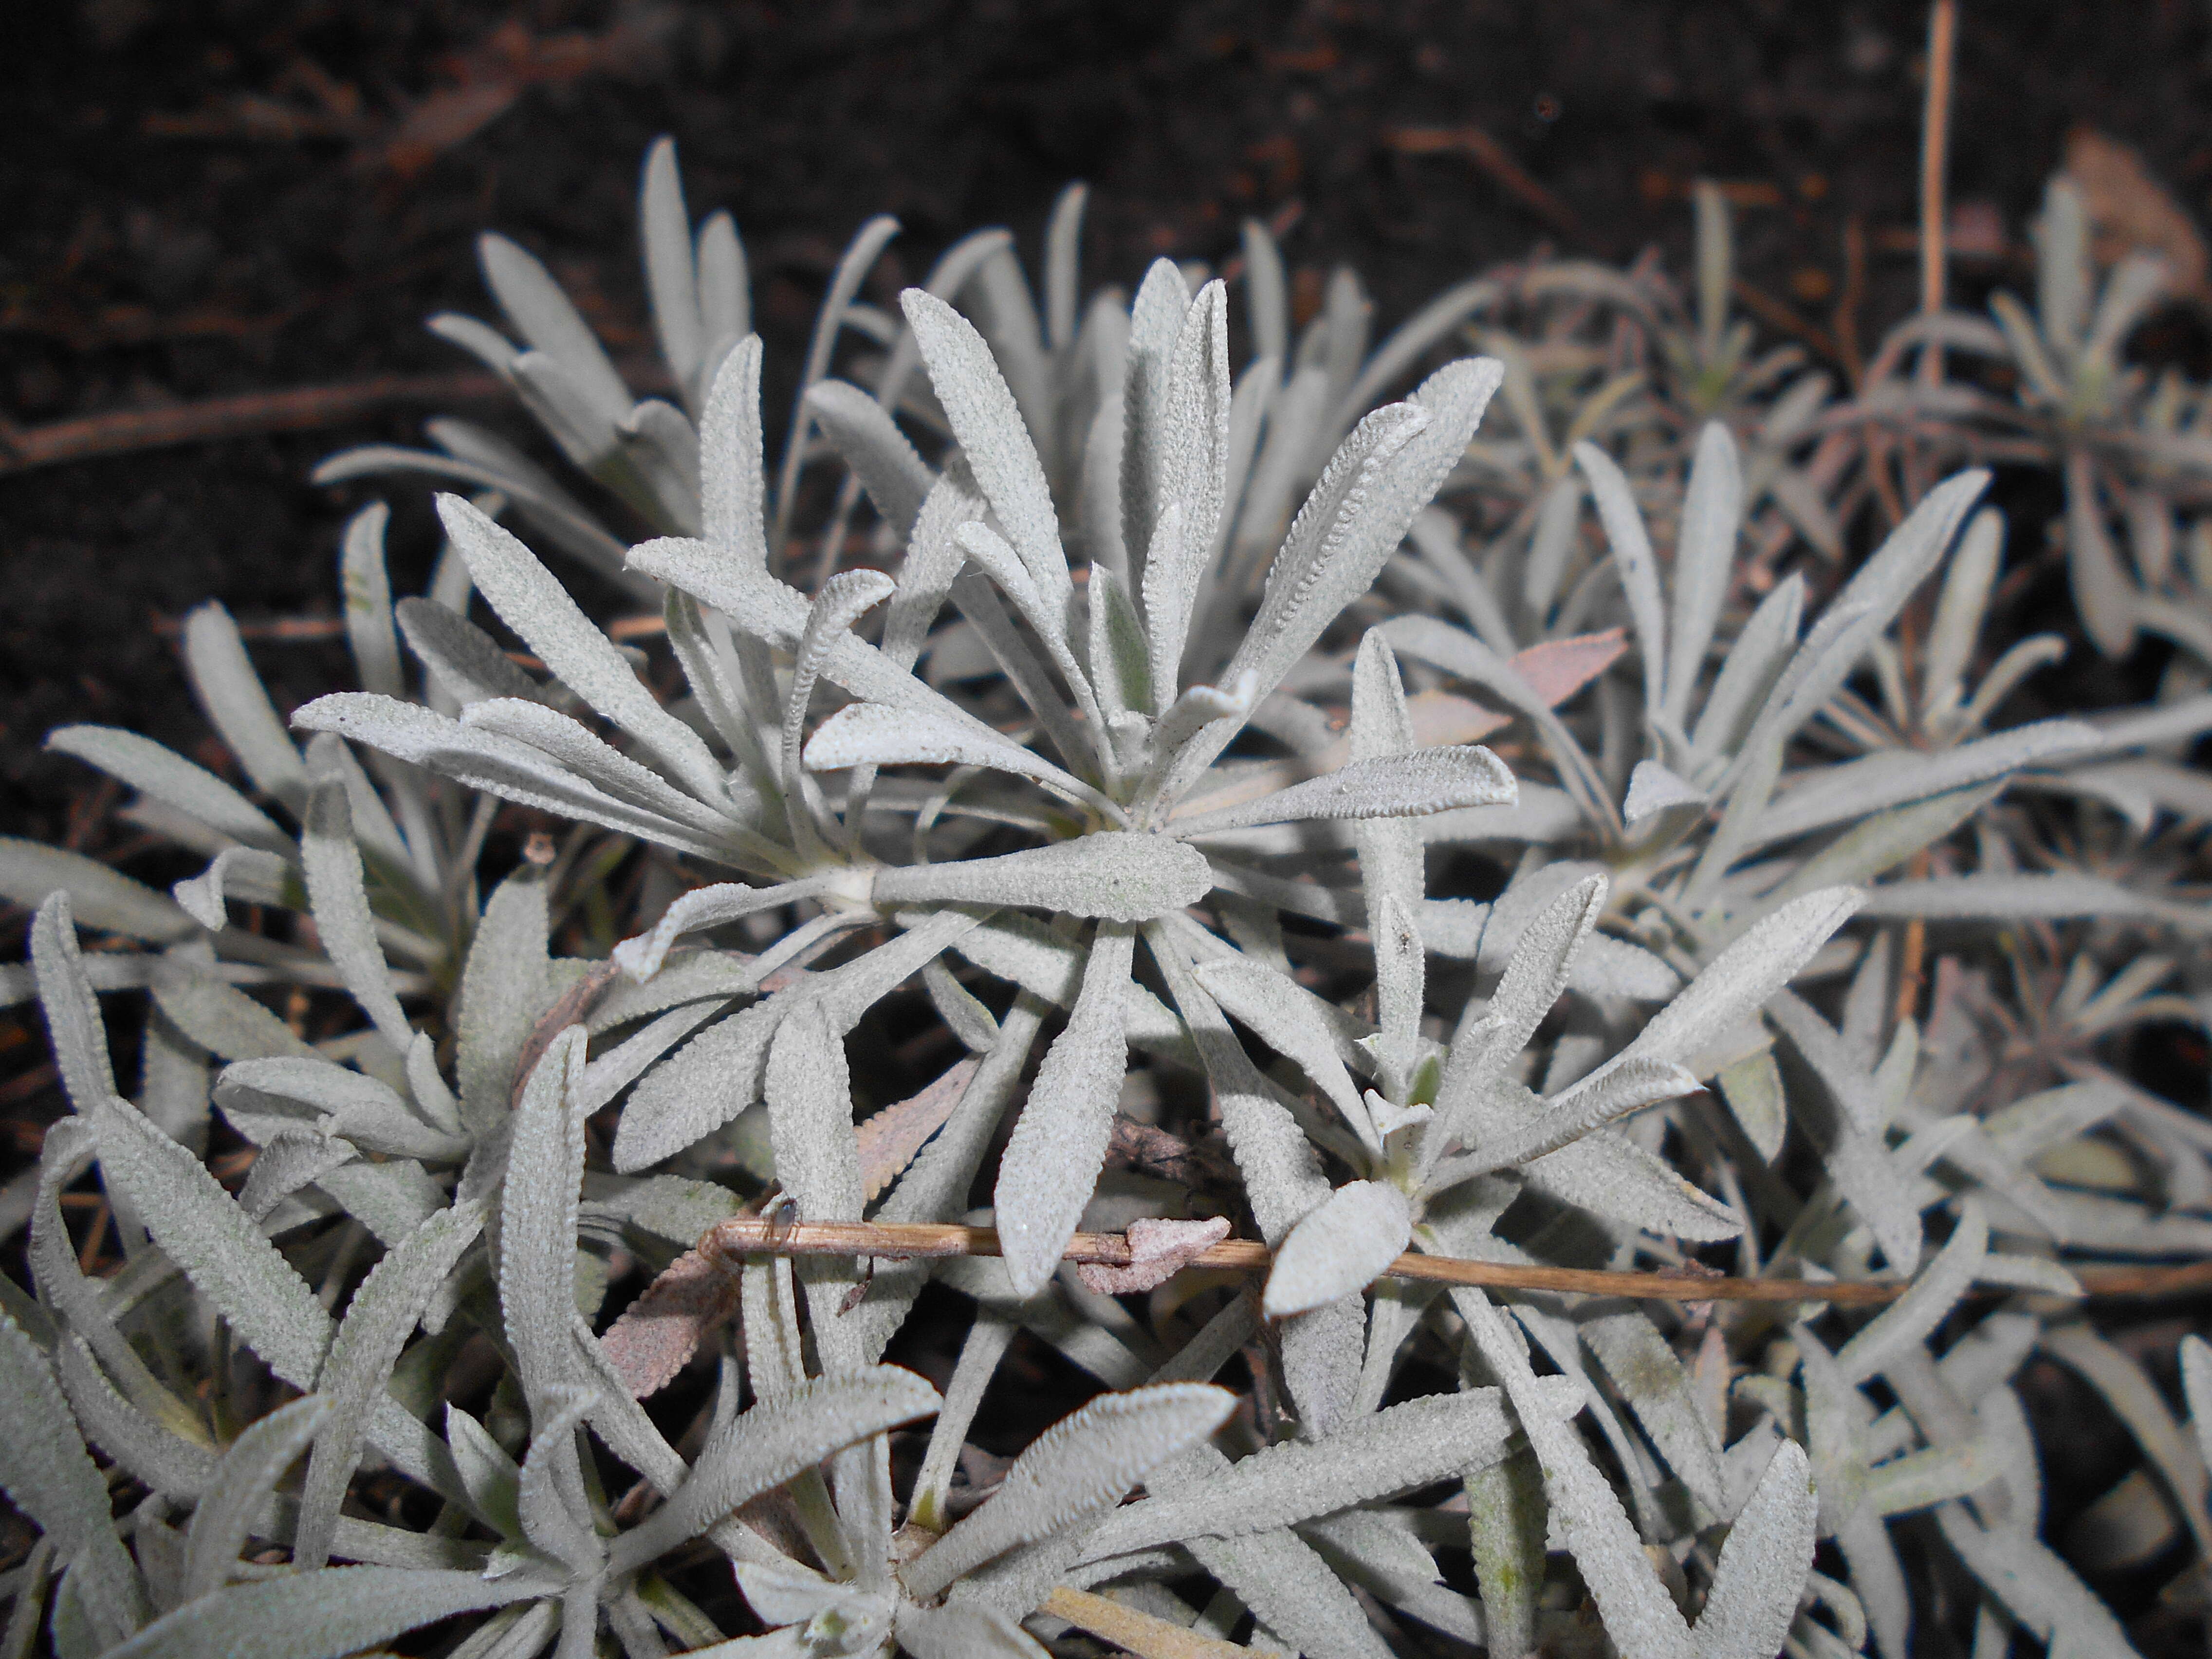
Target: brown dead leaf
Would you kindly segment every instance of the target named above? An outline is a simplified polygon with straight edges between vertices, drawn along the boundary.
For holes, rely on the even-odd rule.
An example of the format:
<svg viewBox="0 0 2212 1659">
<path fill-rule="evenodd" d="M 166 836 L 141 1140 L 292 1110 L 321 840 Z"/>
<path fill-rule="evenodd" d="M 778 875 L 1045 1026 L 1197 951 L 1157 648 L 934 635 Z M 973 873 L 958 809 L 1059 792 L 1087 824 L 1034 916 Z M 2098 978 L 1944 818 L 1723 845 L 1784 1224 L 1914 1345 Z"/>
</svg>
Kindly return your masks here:
<svg viewBox="0 0 2212 1659">
<path fill-rule="evenodd" d="M 2212 302 L 2212 253 L 2192 217 L 2151 173 L 2140 154 L 2133 148 L 2088 126 L 2077 127 L 2068 138 L 2064 171 L 2081 191 L 2096 234 L 2095 258 L 2106 265 L 2136 250 L 2154 254 L 2166 263 L 2172 295 L 2203 304 Z"/>
<path fill-rule="evenodd" d="M 1524 649 L 1511 659 L 1511 665 L 1547 704 L 1556 708 L 1592 682 L 1626 652 L 1625 630 L 1616 628 L 1596 633 L 1548 641 Z"/>
<path fill-rule="evenodd" d="M 1078 1266 L 1078 1273 L 1085 1286 L 1102 1296 L 1148 1292 L 1167 1280 L 1195 1257 L 1227 1237 L 1231 1225 L 1226 1216 L 1201 1220 L 1140 1218 L 1132 1221 L 1126 1231 L 1132 1260 L 1125 1267 L 1086 1262 Z"/>
<path fill-rule="evenodd" d="M 871 1200 L 885 1190 L 951 1115 L 981 1062 L 972 1056 L 956 1064 L 915 1096 L 883 1109 L 860 1123 L 856 1128 L 865 1194 Z"/>
<path fill-rule="evenodd" d="M 740 1291 L 739 1278 L 695 1249 L 679 1256 L 614 1323 L 601 1340 L 602 1351 L 633 1398 L 643 1399 L 667 1385 L 689 1361 L 707 1331 L 737 1311 Z"/>
</svg>

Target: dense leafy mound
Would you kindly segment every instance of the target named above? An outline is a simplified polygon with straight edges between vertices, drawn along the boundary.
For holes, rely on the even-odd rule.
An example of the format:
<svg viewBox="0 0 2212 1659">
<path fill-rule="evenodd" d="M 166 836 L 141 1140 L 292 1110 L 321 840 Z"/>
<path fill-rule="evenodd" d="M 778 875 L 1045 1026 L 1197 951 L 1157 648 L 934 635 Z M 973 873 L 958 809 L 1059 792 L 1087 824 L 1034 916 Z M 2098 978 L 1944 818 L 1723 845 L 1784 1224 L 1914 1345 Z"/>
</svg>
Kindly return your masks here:
<svg viewBox="0 0 2212 1659">
<path fill-rule="evenodd" d="M 1964 459 L 2038 459 L 2066 479 L 2065 550 L 2091 636 L 2115 653 L 2148 629 L 2208 652 L 2200 396 L 2133 379 L 2118 356 L 2157 272 L 2123 264 L 2093 304 L 2079 204 L 2053 187 L 2039 307 L 1910 325 L 1849 402 L 1729 315 L 1725 207 L 1707 191 L 1693 304 L 1652 272 L 1547 264 L 1454 289 L 1375 349 L 1349 274 L 1296 340 L 1273 245 L 1248 232 L 1237 371 L 1225 283 L 1161 261 L 1129 301 L 1078 285 L 1079 191 L 1051 225 L 1041 311 L 1002 232 L 959 243 L 893 317 L 857 299 L 890 225 L 865 228 L 837 273 L 771 486 L 741 244 L 726 215 L 691 226 L 665 143 L 644 177 L 647 289 L 678 402 L 635 399 L 544 269 L 495 236 L 483 262 L 513 335 L 453 316 L 433 325 L 497 371 L 637 542 L 507 440 L 444 420 L 434 451 L 354 451 L 323 477 L 412 471 L 478 492 L 439 499 L 449 545 L 427 596 L 392 600 L 377 506 L 347 534 L 342 567 L 358 684 L 279 717 L 219 608 L 191 619 L 192 678 L 251 792 L 125 730 L 77 725 L 51 743 L 138 790 L 137 820 L 210 860 L 167 896 L 55 848 L 0 848 L 0 884 L 40 912 L 13 994 L 40 999 L 75 1115 L 48 1134 L 28 1207 L 30 1290 L 0 1280 L 0 1481 L 44 1535 L 15 1575 L 9 1649 L 331 1658 L 446 1620 L 452 1654 L 1036 1654 L 1075 1626 L 1140 1654 L 1585 1651 L 1718 1659 L 1912 1649 L 1916 1623 L 1942 1620 L 1984 1650 L 2122 1651 L 2119 1623 L 2039 1534 L 2038 1452 L 2013 1379 L 2039 1351 L 2099 1389 L 2145 1457 L 2098 1507 L 2098 1566 L 2203 1557 L 2212 1349 L 2184 1345 L 2194 1442 L 2151 1376 L 2079 1311 L 2105 1264 L 2212 1256 L 2212 1126 L 2112 1064 L 2116 1035 L 2203 1012 L 2207 905 L 2185 882 L 2212 803 L 2185 756 L 2212 720 L 2204 665 L 2181 659 L 2149 708 L 2006 726 L 2005 699 L 2057 647 L 2030 638 L 1984 661 L 2004 528 Z M 1026 1330 L 1106 1389 L 1003 1463 L 969 1443 L 1001 1359 Z M 975 1304 L 942 1389 L 883 1360 L 931 1278 Z M 805 1253 L 826 1226 L 988 1225 L 933 1261 Z M 1647 1274 L 1650 1297 L 1441 1281 L 1419 1261 Z M 104 1280 L 82 1271 L 62 1200 L 94 1168 L 129 1261 Z M 581 562 L 656 609 L 603 627 L 532 545 Z M 97 997 L 150 999 L 134 1100 L 118 1085 Z M 1935 350 L 2011 362 L 2018 399 L 1905 370 Z M 1269 1248 L 1263 1281 L 1192 1263 L 1231 1231 Z M 489 837 L 539 830 L 489 897 L 477 883 Z M 1079 1232 L 1124 1234 L 1127 1263 L 1069 1261 Z M 609 1290 L 639 1268 L 652 1284 L 610 1322 Z"/>
</svg>

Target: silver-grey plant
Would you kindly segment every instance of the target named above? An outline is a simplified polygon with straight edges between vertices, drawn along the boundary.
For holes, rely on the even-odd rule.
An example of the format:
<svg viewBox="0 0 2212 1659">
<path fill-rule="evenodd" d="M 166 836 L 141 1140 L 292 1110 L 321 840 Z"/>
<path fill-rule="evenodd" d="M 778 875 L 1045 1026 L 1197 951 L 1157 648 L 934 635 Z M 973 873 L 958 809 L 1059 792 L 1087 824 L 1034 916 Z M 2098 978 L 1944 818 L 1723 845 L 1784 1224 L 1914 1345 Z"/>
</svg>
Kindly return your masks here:
<svg viewBox="0 0 2212 1659">
<path fill-rule="evenodd" d="M 2081 1273 L 2212 1251 L 2212 1128 L 2127 1075 L 2118 1035 L 2205 1010 L 2207 909 L 2185 859 L 2208 804 L 2177 750 L 2212 725 L 2191 684 L 2145 710 L 2008 725 L 2007 696 L 2056 653 L 2039 639 L 1982 660 L 2003 532 L 1977 472 L 1937 483 L 1834 591 L 1867 416 L 1729 316 L 1726 209 L 1705 191 L 1693 306 L 1651 270 L 1540 265 L 1454 289 L 1370 357 L 1364 302 L 1347 276 L 1295 346 L 1273 242 L 1246 238 L 1253 363 L 1231 374 L 1227 285 L 1160 261 L 1129 303 L 1078 288 L 1079 191 L 1054 216 L 1039 314 L 1003 232 L 960 242 L 892 318 L 857 297 L 889 222 L 864 229 L 831 285 L 781 466 L 770 478 L 740 246 L 726 215 L 693 232 L 665 143 L 647 162 L 646 268 L 673 402 L 635 399 L 542 267 L 495 238 L 483 259 L 521 350 L 477 323 L 436 325 L 507 376 L 568 459 L 659 535 L 633 546 L 503 441 L 449 423 L 440 455 L 357 451 L 326 476 L 412 468 L 488 493 L 439 499 L 449 551 L 428 599 L 389 601 L 378 508 L 349 529 L 343 568 L 359 685 L 278 718 L 225 616 L 196 615 L 186 655 L 208 710 L 262 801 L 127 732 L 66 727 L 53 743 L 142 791 L 136 819 L 213 860 L 167 898 L 87 858 L 11 842 L 0 882 L 38 913 L 12 994 L 41 1001 L 70 1109 L 7 1198 L 27 1227 L 28 1288 L 0 1275 L 0 1484 L 41 1535 L 12 1572 L 1 1651 L 337 1659 L 439 1622 L 450 1655 L 1030 1656 L 1079 1627 L 1150 1659 L 1266 1650 L 1369 1659 L 1442 1650 L 1717 1659 L 1911 1652 L 1939 1619 L 1978 1651 L 2127 1652 L 2126 1632 L 2039 1530 L 2039 1456 L 2014 1378 L 2039 1352 L 2089 1382 L 2144 1454 L 2095 1508 L 2109 1562 L 2211 1545 L 2212 1348 L 2181 1345 L 2187 1431 L 2147 1369 L 2081 1313 Z M 1802 1282 L 1802 1300 L 1616 1299 L 1403 1277 L 1404 1253 L 1498 1266 Z M 1006 1460 L 989 1408 L 1018 1340 L 1051 1347 L 1103 1390 Z M 860 1223 L 989 1225 L 997 1253 L 880 1261 L 779 1248 L 778 1230 Z M 499 516 L 658 606 L 664 653 L 622 645 Z M 939 1388 L 885 1360 L 933 1278 L 975 1310 Z M 479 895 L 477 869 L 508 806 L 580 826 Z M 97 995 L 147 988 L 152 1004 L 136 1101 L 123 1097 Z M 90 1176 L 123 1264 L 89 1272 L 63 1200 Z M 1232 1231 L 1269 1248 L 1257 1285 L 1190 1265 Z M 1078 1231 L 1124 1234 L 1128 1267 L 1067 1261 Z M 1881 1311 L 1828 1306 L 1826 1287 L 1875 1279 L 1894 1294 Z M 576 896 L 628 937 L 577 956 Z M 884 569 L 842 567 L 864 499 Z M 1434 350 L 1482 346 L 1373 408 Z M 722 1223 L 767 1218 L 766 1247 L 732 1253 Z M 830 378 L 848 331 L 883 351 Z M 926 1033 L 885 1063 L 891 1017 Z M 1632 318 L 1643 366 L 1607 356 Z M 1501 386 L 1511 432 L 1477 433 Z M 78 929 L 158 948 L 84 950 Z"/>
</svg>

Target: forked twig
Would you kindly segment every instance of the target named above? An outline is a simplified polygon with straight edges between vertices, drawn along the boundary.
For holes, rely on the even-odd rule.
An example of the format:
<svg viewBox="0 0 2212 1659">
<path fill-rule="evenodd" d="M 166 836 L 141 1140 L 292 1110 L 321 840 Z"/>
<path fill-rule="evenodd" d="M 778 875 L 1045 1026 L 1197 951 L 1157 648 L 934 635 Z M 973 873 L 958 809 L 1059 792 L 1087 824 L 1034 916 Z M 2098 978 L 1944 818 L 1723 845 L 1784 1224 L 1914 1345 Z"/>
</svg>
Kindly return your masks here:
<svg viewBox="0 0 2212 1659">
<path fill-rule="evenodd" d="M 1407 1252 L 1384 1269 L 1384 1276 L 1444 1284 L 1555 1291 L 1681 1302 L 1733 1301 L 1872 1305 L 1894 1300 L 1911 1287 L 1904 1280 L 1806 1281 L 1765 1278 L 1707 1277 L 1668 1268 L 1647 1273 L 1598 1271 L 1490 1262 Z M 1002 1253 L 995 1229 L 951 1224 L 913 1224 L 771 1222 L 743 1217 L 723 1221 L 702 1236 L 696 1249 L 713 1261 L 760 1254 L 913 1258 L 994 1256 Z M 2212 1261 L 2163 1268 L 2083 1268 L 2074 1273 L 2087 1296 L 2151 1297 L 2212 1290 Z M 1259 1240 L 1228 1239 L 1189 1258 L 1184 1267 L 1262 1273 L 1272 1265 L 1273 1253 Z M 1133 1255 L 1124 1234 L 1077 1232 L 1062 1255 L 1068 1262 L 1127 1267 Z"/>
</svg>

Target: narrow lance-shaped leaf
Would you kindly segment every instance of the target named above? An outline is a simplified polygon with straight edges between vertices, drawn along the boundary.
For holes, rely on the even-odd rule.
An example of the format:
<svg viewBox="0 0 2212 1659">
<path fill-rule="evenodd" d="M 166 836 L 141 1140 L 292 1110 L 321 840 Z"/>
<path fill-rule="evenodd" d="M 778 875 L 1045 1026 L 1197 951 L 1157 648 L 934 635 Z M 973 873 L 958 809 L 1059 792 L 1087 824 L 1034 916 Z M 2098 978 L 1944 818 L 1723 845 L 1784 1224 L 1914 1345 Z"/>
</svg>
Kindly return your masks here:
<svg viewBox="0 0 2212 1659">
<path fill-rule="evenodd" d="M 87 1114 L 114 1092 L 115 1081 L 104 1022 L 75 935 L 73 896 L 64 890 L 43 898 L 33 923 L 30 941 L 33 968 L 49 1039 L 66 1093 L 75 1110 Z"/>
<path fill-rule="evenodd" d="M 1729 588 L 1742 505 L 1743 485 L 1735 443 L 1724 422 L 1711 420 L 1701 429 L 1685 499 L 1674 560 L 1670 653 L 1665 677 L 1664 714 L 1678 729 L 1686 721 L 1691 698 Z"/>
<path fill-rule="evenodd" d="M 948 304 L 923 289 L 909 289 L 900 300 L 930 372 L 932 383 L 977 480 L 1041 592 L 1064 612 L 1072 589 L 1057 520 L 1042 468 L 1027 428 L 988 346 L 970 324 Z"/>
<path fill-rule="evenodd" d="M 1121 808 L 1091 787 L 1030 750 L 929 711 L 861 702 L 846 707 L 821 725 L 805 744 L 803 759 L 808 769 L 819 771 L 864 765 L 942 764 L 977 765 L 1030 777 L 1074 799 L 1099 807 L 1118 821 L 1127 817 Z"/>
<path fill-rule="evenodd" d="M 256 787 L 297 813 L 305 806 L 307 790 L 306 769 L 247 656 L 235 624 L 221 604 L 210 600 L 188 614 L 185 623 L 185 660 L 193 687 L 206 714 Z"/>
<path fill-rule="evenodd" d="M 1486 1389 L 1455 1395 L 1424 1396 L 1389 1407 L 1318 1441 L 1276 1443 L 1240 1460 L 1209 1479 L 1125 1508 L 1110 1517 L 1085 1543 L 1085 1558 L 1097 1559 L 1202 1535 L 1237 1538 L 1286 1527 L 1460 1474 L 1501 1456 L 1516 1427 L 1498 1390 Z M 1555 1383 L 1542 1382 L 1530 1395 L 1551 1417 L 1564 1407 Z"/>
<path fill-rule="evenodd" d="M 1635 626 L 1643 669 L 1646 707 L 1656 712 L 1665 708 L 1668 702 L 1666 622 L 1656 558 L 1626 479 L 1615 462 L 1593 442 L 1577 443 L 1573 455 L 1589 483 Z"/>
<path fill-rule="evenodd" d="M 437 507 L 447 533 L 467 562 L 479 590 L 507 623 L 525 639 L 559 678 L 594 709 L 629 733 L 690 792 L 709 803 L 722 798 L 722 771 L 702 738 L 660 707 L 615 647 L 584 615 L 564 589 L 523 544 L 469 502 L 453 495 L 441 495 Z"/>
<path fill-rule="evenodd" d="M 1417 817 L 1468 806 L 1510 805 L 1518 800 L 1518 786 L 1510 771 L 1488 749 L 1469 745 L 1442 745 L 1398 755 L 1351 761 L 1337 770 L 1244 804 L 1170 822 L 1171 832 L 1187 838 L 1278 822 Z"/>
<path fill-rule="evenodd" d="M 1784 1648 L 1813 1559 L 1817 1511 L 1806 1454 L 1795 1442 L 1784 1441 L 1775 1451 L 1749 1501 L 1739 1513 L 1723 1545 L 1702 1613 L 1692 1632 L 1698 1659 L 1768 1659 Z"/>
<path fill-rule="evenodd" d="M 295 842 L 273 821 L 223 780 L 149 738 L 126 730 L 91 725 L 71 725 L 55 729 L 46 738 L 45 748 L 75 757 L 199 821 L 210 829 L 259 849 L 285 856 L 294 854 Z"/>
<path fill-rule="evenodd" d="M 0 1312 L 0 1483 L 15 1505 L 46 1533 L 62 1559 L 84 1561 L 88 1577 L 103 1596 L 116 1598 L 109 1606 L 110 1618 L 126 1632 L 144 1612 L 137 1576 L 115 1534 L 105 1481 L 93 1462 L 43 1355 L 6 1312 Z"/>
<path fill-rule="evenodd" d="M 478 1571 L 360 1566 L 332 1568 L 230 1587 L 188 1603 L 146 1627 L 128 1642 L 110 1650 L 104 1659 L 340 1659 L 411 1629 L 463 1613 L 541 1595 L 547 1589 L 543 1579 L 514 1577 L 487 1581 Z"/>
<path fill-rule="evenodd" d="M 708 1527 L 757 1494 L 769 1490 L 820 1462 L 843 1446 L 935 1413 L 940 1403 L 936 1392 L 918 1376 L 895 1367 L 876 1366 L 852 1375 L 808 1380 L 731 1419 L 711 1434 L 682 1487 L 642 1525 L 620 1535 L 610 1547 L 609 1571 L 634 1571 Z"/>
<path fill-rule="evenodd" d="M 1067 1025 L 1046 1055 L 1002 1159 L 994 1196 L 996 1223 L 1016 1294 L 1032 1296 L 1049 1280 L 1090 1198 L 1104 1158 L 1127 1064 L 1123 1007 L 1133 955 L 1133 935 L 1126 925 L 1102 926 L 1088 955 L 1082 987 Z"/>
<path fill-rule="evenodd" d="M 312 1394 L 273 1412 L 248 1427 L 221 1459 L 195 1512 L 186 1541 L 183 1588 L 188 1601 L 221 1589 L 237 1562 L 239 1553 L 283 1472 L 304 1451 L 328 1414 L 329 1401 Z"/>
<path fill-rule="evenodd" d="M 586 1036 L 581 1027 L 573 1026 L 557 1035 L 532 1072 L 518 1103 L 503 1187 L 498 1280 L 507 1337 L 515 1352 L 521 1381 L 534 1413 L 543 1390 L 569 1380 L 574 1369 L 569 1330 L 574 1317 L 574 1246 L 585 1132 L 574 1100 L 585 1064 Z"/>
<path fill-rule="evenodd" d="M 331 1419 L 319 1434 L 301 1496 L 300 1520 L 294 1542 L 295 1563 L 307 1568 L 325 1565 L 337 1527 L 339 1508 L 367 1432 L 374 1400 L 382 1392 L 408 1337 L 483 1224 L 483 1207 L 473 1201 L 439 1212 L 379 1262 L 353 1296 L 319 1379 L 319 1392 L 331 1407 Z"/>
<path fill-rule="evenodd" d="M 1625 1051 L 1554 1102 L 1556 1107 L 1595 1085 L 1606 1073 L 1632 1059 L 1682 1061 L 1756 1012 L 1773 993 L 1782 988 L 1865 901 L 1859 889 L 1836 886 L 1803 896 L 1770 915 L 1722 951 L 1679 995 L 1656 1016 Z"/>
<path fill-rule="evenodd" d="M 112 1097 L 94 1109 L 103 1170 L 127 1193 L 155 1239 L 276 1375 L 299 1389 L 313 1388 L 331 1337 L 331 1321 L 295 1269 L 193 1154 L 165 1135 L 128 1103 Z"/>
<path fill-rule="evenodd" d="M 1103 1396 L 1054 1425 L 1021 1454 L 991 1499 L 906 1568 L 901 1576 L 908 1595 L 927 1601 L 975 1567 L 1024 1543 L 1055 1535 L 1115 1505 L 1152 1468 L 1213 1433 L 1237 1403 L 1228 1391 L 1206 1384 L 1170 1383 Z"/>
<path fill-rule="evenodd" d="M 1045 908 L 1057 913 L 1123 922 L 1147 921 L 1200 902 L 1213 883 L 1206 860 L 1196 850 L 1166 836 L 1106 831 L 992 858 L 885 868 L 876 878 L 873 896 L 881 906 L 902 906 L 918 903 L 975 903 Z"/>
<path fill-rule="evenodd" d="M 1411 1237 L 1412 1217 L 1404 1193 L 1386 1182 L 1359 1180 L 1340 1188 L 1294 1226 L 1276 1255 L 1265 1286 L 1262 1306 L 1268 1318 L 1284 1318 L 1330 1304 L 1364 1290 L 1404 1250 Z"/>
<path fill-rule="evenodd" d="M 849 1070 L 841 1036 L 833 1030 L 817 998 L 802 999 L 779 1026 L 769 1049 L 765 1082 L 769 1125 L 779 1179 L 805 1220 L 858 1220 L 865 1197 L 853 1124 Z"/>
</svg>

